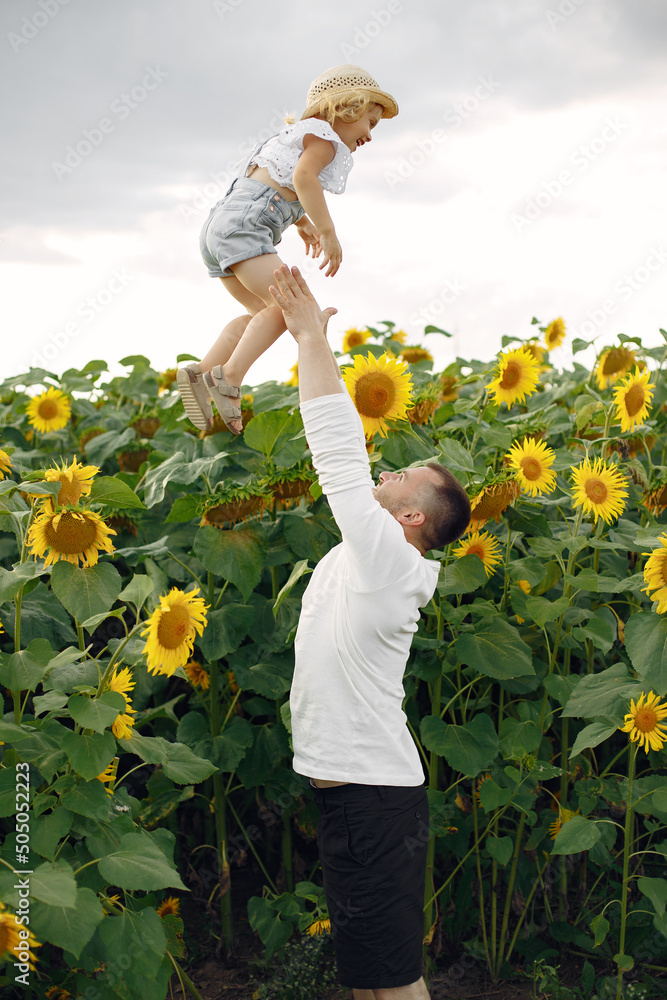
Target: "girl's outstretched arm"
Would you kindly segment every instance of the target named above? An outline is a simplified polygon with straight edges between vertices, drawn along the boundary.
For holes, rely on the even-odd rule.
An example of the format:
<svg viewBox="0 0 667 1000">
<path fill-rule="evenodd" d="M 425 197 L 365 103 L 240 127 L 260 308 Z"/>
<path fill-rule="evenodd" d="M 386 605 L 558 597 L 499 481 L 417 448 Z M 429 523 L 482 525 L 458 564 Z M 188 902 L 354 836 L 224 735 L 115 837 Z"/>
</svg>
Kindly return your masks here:
<svg viewBox="0 0 667 1000">
<path fill-rule="evenodd" d="M 339 244 L 319 179 L 319 172 L 333 160 L 335 153 L 334 145 L 328 140 L 309 134 L 304 137 L 304 151 L 300 156 L 294 171 L 293 178 L 294 189 L 305 211 L 320 232 L 320 243 L 323 253 L 323 261 L 319 269 L 327 268 L 325 276 L 333 276 L 339 268 L 342 258 L 342 250 Z"/>
</svg>

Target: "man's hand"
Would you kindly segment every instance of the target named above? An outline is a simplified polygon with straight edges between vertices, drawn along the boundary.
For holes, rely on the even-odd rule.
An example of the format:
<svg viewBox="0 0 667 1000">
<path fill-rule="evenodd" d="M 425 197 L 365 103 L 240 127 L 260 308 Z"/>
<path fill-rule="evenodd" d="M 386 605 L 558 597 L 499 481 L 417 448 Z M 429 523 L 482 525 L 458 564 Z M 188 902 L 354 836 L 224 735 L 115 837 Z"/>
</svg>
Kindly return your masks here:
<svg viewBox="0 0 667 1000">
<path fill-rule="evenodd" d="M 313 296 L 297 267 L 290 269 L 284 264 L 280 269 L 274 271 L 275 285 L 270 285 L 269 290 L 276 305 L 281 309 L 288 329 L 297 342 L 310 337 L 326 338 L 326 330 L 329 319 L 338 312 L 336 308 L 329 307 L 322 311 Z"/>
</svg>

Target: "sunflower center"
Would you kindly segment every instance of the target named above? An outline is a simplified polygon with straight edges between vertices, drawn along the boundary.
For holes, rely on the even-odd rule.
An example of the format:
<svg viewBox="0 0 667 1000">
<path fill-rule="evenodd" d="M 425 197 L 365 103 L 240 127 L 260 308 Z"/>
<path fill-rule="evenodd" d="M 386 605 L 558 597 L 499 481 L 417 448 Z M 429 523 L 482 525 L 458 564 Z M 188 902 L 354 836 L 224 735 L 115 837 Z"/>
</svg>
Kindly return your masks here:
<svg viewBox="0 0 667 1000">
<path fill-rule="evenodd" d="M 362 375 L 357 383 L 355 391 L 355 399 L 356 407 L 360 414 L 364 416 L 377 418 L 386 414 L 393 404 L 395 395 L 395 385 L 391 378 L 384 373 L 375 371 Z"/>
<path fill-rule="evenodd" d="M 58 496 L 58 504 L 62 505 L 67 504 L 75 505 L 79 500 L 82 494 L 81 486 L 78 480 L 73 477 L 71 482 L 64 473 L 58 479 L 62 483 Z"/>
<path fill-rule="evenodd" d="M 521 462 L 521 467 L 525 478 L 530 481 L 534 481 L 540 478 L 542 471 L 540 463 L 534 457 L 524 457 Z"/>
<path fill-rule="evenodd" d="M 600 505 L 606 502 L 608 495 L 608 491 L 607 487 L 603 481 L 597 478 L 590 478 L 585 485 L 585 492 L 587 497 L 593 504 Z"/>
<path fill-rule="evenodd" d="M 355 332 L 348 335 L 347 344 L 351 347 L 362 345 L 365 341 L 363 334 L 359 332 Z"/>
<path fill-rule="evenodd" d="M 45 527 L 45 537 L 50 548 L 56 552 L 63 554 L 82 554 L 94 544 L 97 536 L 97 527 L 96 522 L 80 515 L 76 516 L 69 512 L 64 512 L 60 517 L 57 528 L 53 526 L 55 518 L 51 519 Z"/>
<path fill-rule="evenodd" d="M 505 369 L 499 385 L 504 389 L 509 389 L 515 387 L 519 381 L 521 376 L 521 371 L 518 365 L 512 362 L 510 362 Z"/>
<path fill-rule="evenodd" d="M 643 707 L 636 712 L 634 719 L 634 725 L 642 734 L 650 733 L 655 729 L 658 722 L 658 718 L 656 712 L 651 708 L 647 707 Z"/>
<path fill-rule="evenodd" d="M 478 545 L 472 545 L 467 549 L 467 554 L 472 554 L 477 555 L 480 559 L 484 560 L 485 554 L 483 549 L 481 545 L 477 544 Z"/>
<path fill-rule="evenodd" d="M 161 646 L 168 649 L 177 649 L 188 637 L 190 626 L 190 615 L 188 609 L 183 606 L 177 605 L 162 613 L 158 624 L 157 635 L 158 641 Z"/>
<path fill-rule="evenodd" d="M 620 348 L 618 349 L 611 349 L 605 360 L 603 367 L 603 373 L 606 375 L 612 375 L 622 372 L 634 358 L 633 353 L 626 349 Z"/>
<path fill-rule="evenodd" d="M 625 395 L 625 407 L 629 416 L 633 417 L 641 410 L 645 403 L 645 396 L 643 386 L 639 384 L 634 384 Z"/>
<path fill-rule="evenodd" d="M 40 403 L 38 411 L 40 417 L 45 420 L 50 420 L 57 416 L 59 412 L 59 410 L 56 402 L 51 399 L 46 399 Z"/>
</svg>

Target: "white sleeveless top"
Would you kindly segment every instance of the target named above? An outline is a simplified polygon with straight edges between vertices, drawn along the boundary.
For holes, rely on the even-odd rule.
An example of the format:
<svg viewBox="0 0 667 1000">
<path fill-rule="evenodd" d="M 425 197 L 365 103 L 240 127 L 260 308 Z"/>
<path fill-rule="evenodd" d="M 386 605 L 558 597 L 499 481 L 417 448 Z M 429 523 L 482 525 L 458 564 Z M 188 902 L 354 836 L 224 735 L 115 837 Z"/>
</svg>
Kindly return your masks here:
<svg viewBox="0 0 667 1000">
<path fill-rule="evenodd" d="M 266 168 L 273 180 L 290 190 L 295 191 L 292 181 L 292 176 L 298 160 L 304 148 L 303 141 L 305 135 L 312 134 L 332 142 L 335 147 L 334 159 L 319 174 L 319 179 L 323 189 L 335 194 L 344 193 L 347 179 L 353 164 L 352 157 L 349 149 L 327 122 L 314 118 L 309 118 L 286 127 L 266 142 L 252 159 L 247 170 L 255 165 Z"/>
</svg>

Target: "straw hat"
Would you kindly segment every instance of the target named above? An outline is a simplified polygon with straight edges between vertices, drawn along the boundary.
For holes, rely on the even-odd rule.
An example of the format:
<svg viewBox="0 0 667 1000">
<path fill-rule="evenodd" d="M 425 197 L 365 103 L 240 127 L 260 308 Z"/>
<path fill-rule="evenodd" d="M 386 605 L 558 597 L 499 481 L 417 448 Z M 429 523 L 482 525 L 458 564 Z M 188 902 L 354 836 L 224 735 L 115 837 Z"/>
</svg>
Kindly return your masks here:
<svg viewBox="0 0 667 1000">
<path fill-rule="evenodd" d="M 392 118 L 398 114 L 398 106 L 395 100 L 387 93 L 381 90 L 376 80 L 367 72 L 358 66 L 347 64 L 331 68 L 323 73 L 311 83 L 307 96 L 307 106 L 300 120 L 311 117 L 319 112 L 322 99 L 333 97 L 340 97 L 355 90 L 362 90 L 368 92 L 377 104 L 381 105 L 383 109 L 383 118 Z"/>
</svg>

